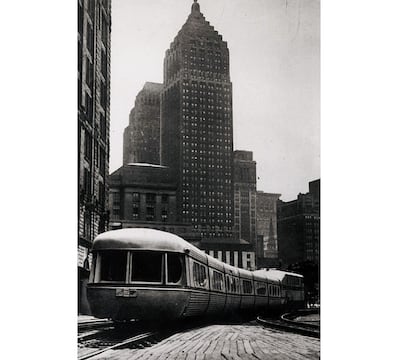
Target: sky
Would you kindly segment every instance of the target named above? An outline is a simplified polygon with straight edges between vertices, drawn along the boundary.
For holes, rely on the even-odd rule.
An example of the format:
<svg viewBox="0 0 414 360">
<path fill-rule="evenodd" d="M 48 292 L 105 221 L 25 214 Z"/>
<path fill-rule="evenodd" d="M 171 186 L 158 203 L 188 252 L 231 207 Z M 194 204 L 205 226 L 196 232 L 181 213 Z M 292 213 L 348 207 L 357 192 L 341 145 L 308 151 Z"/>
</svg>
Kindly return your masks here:
<svg viewBox="0 0 414 360">
<path fill-rule="evenodd" d="M 308 191 L 308 182 L 320 178 L 320 0 L 199 0 L 201 11 L 228 44 L 230 56 L 230 76 L 233 86 L 233 122 L 234 150 L 251 150 L 257 165 L 257 189 L 267 192 L 279 193 L 284 201 L 294 200 L 297 195 Z M 111 65 L 111 128 L 110 173 L 122 166 L 123 130 L 128 124 L 129 113 L 133 106 L 136 96 L 146 81 L 163 83 L 163 61 L 166 50 L 186 20 L 191 10 L 192 0 L 112 0 Z"/>
</svg>

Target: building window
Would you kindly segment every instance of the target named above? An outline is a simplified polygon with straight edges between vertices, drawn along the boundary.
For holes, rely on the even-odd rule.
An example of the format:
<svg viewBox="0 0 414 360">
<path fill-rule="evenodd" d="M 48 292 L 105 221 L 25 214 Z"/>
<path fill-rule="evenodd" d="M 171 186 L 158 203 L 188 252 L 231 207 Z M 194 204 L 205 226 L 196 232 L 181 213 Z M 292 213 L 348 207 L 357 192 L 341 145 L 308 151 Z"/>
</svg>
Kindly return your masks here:
<svg viewBox="0 0 414 360">
<path fill-rule="evenodd" d="M 91 123 L 93 116 L 93 106 L 92 97 L 87 93 L 85 94 L 86 98 L 86 116 L 89 123 Z"/>
<path fill-rule="evenodd" d="M 112 211 L 112 216 L 113 220 L 119 220 L 120 218 L 120 209 L 118 208 L 113 208 Z"/>
<path fill-rule="evenodd" d="M 101 175 L 103 176 L 105 175 L 106 165 L 106 153 L 105 151 L 101 146 L 99 152 L 100 153 L 99 158 L 99 170 Z"/>
<path fill-rule="evenodd" d="M 119 192 L 115 192 L 114 194 L 113 192 L 113 206 L 118 206 L 119 208 L 120 204 L 120 194 Z"/>
<path fill-rule="evenodd" d="M 86 74 L 86 82 L 90 90 L 91 88 L 92 90 L 93 82 L 93 64 L 88 60 L 87 59 Z"/>
<path fill-rule="evenodd" d="M 89 50 L 90 54 L 93 54 L 94 38 L 94 34 L 92 25 L 88 22 L 87 25 L 87 49 Z"/>
<path fill-rule="evenodd" d="M 135 220 L 139 219 L 139 205 L 137 204 L 133 204 L 132 213 L 134 221 Z"/>
<path fill-rule="evenodd" d="M 91 174 L 89 170 L 85 168 L 84 169 L 84 188 L 86 201 L 88 201 L 90 200 L 91 192 Z"/>
<path fill-rule="evenodd" d="M 165 209 L 163 209 L 161 215 L 162 221 L 165 222 L 168 220 L 168 211 Z"/>
<path fill-rule="evenodd" d="M 92 138 L 91 134 L 87 131 L 85 131 L 85 149 L 85 159 L 90 163 L 91 163 L 92 157 Z"/>
<path fill-rule="evenodd" d="M 146 212 L 146 221 L 154 221 L 155 217 L 155 211 L 154 207 L 147 207 Z"/>
<path fill-rule="evenodd" d="M 88 13 L 93 21 L 94 17 L 95 3 L 95 0 L 89 0 L 88 3 L 88 7 L 87 9 Z"/>
<path fill-rule="evenodd" d="M 105 79 L 107 79 L 107 60 L 106 55 L 103 49 L 101 49 L 101 72 Z"/>
<path fill-rule="evenodd" d="M 100 130 L 101 136 L 104 141 L 106 141 L 107 131 L 107 129 L 105 115 L 101 113 L 100 116 Z"/>
<path fill-rule="evenodd" d="M 156 196 L 156 194 L 154 193 L 147 193 L 146 196 L 146 204 L 155 204 Z"/>
<path fill-rule="evenodd" d="M 98 193 L 98 199 L 100 207 L 103 210 L 105 207 L 105 187 L 103 183 L 101 182 L 99 182 Z"/>
<path fill-rule="evenodd" d="M 163 194 L 162 193 L 161 202 L 165 204 L 168 203 L 168 198 L 169 198 L 168 194 Z"/>
<path fill-rule="evenodd" d="M 135 191 L 132 195 L 132 200 L 135 204 L 136 203 L 140 202 L 140 194 L 136 192 Z"/>
<path fill-rule="evenodd" d="M 100 93 L 100 97 L 101 105 L 105 110 L 107 103 L 107 91 L 105 83 L 102 81 L 101 80 Z"/>
</svg>

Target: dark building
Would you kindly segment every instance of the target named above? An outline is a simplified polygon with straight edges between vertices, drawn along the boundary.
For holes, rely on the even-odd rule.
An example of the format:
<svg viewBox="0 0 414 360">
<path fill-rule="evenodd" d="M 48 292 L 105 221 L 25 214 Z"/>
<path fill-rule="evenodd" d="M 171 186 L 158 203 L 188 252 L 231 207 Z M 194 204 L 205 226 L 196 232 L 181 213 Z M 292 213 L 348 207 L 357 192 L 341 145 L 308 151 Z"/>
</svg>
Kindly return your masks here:
<svg viewBox="0 0 414 360">
<path fill-rule="evenodd" d="M 251 244 L 255 245 L 256 241 L 256 163 L 253 159 L 253 153 L 250 151 L 244 151 L 236 150 L 234 153 L 234 196 L 234 234 L 237 239 L 241 240 L 245 240 Z"/>
<path fill-rule="evenodd" d="M 111 21 L 111 0 L 78 0 L 78 160 L 78 197 L 78 253 L 79 287 L 79 312 L 85 313 L 89 311 L 85 295 L 85 285 L 89 275 L 89 269 L 91 258 L 89 251 L 92 241 L 98 233 L 106 230 L 108 225 L 107 203 L 108 189 L 109 136 L 110 96 L 110 43 Z"/>
<path fill-rule="evenodd" d="M 160 95 L 163 85 L 158 83 L 146 82 L 143 88 L 136 97 L 135 104 L 130 113 L 129 118 L 129 125 L 124 129 L 123 156 L 123 164 L 134 163 L 145 163 L 160 164 Z"/>
<path fill-rule="evenodd" d="M 320 180 L 316 180 L 309 183 L 309 192 L 305 194 L 299 194 L 296 200 L 286 202 L 278 200 L 278 233 L 279 257 L 284 267 L 297 263 L 308 261 L 319 264 L 320 228 Z"/>
<path fill-rule="evenodd" d="M 257 191 L 256 211 L 257 235 L 261 237 L 263 242 L 263 257 L 276 261 L 278 248 L 277 229 L 277 204 L 280 194 L 272 193 L 266 193 L 262 191 Z"/>
<path fill-rule="evenodd" d="M 179 217 L 176 211 L 176 183 L 171 170 L 165 167 L 159 165 L 134 163 L 134 164 L 125 165 L 112 173 L 109 178 L 110 189 L 109 198 L 111 226 L 124 228 L 133 227 L 145 227 L 157 229 L 174 233 L 191 242 L 200 240 L 199 234 L 195 233 L 191 224 L 185 224 L 178 221 Z"/>
<path fill-rule="evenodd" d="M 199 4 L 194 1 L 189 17 L 166 52 L 164 63 L 164 87 L 161 94 L 161 164 L 173 169 L 177 182 L 177 213 L 181 216 L 180 221 L 193 224 L 205 239 L 232 239 L 233 221 L 233 170 L 232 85 L 229 74 L 229 52 L 227 44 L 201 13 Z"/>
</svg>

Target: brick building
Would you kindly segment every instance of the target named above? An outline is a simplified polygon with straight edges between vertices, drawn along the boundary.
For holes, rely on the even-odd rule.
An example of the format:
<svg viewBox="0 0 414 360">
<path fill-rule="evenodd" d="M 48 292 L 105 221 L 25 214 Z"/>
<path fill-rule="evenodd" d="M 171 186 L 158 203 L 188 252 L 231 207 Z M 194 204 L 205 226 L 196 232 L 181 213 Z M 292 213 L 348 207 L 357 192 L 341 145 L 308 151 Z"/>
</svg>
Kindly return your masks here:
<svg viewBox="0 0 414 360">
<path fill-rule="evenodd" d="M 129 115 L 129 125 L 124 129 L 123 152 L 123 164 L 134 163 L 145 163 L 160 164 L 160 96 L 163 85 L 158 83 L 146 82 L 143 88 L 136 97 L 135 103 Z"/>
<path fill-rule="evenodd" d="M 234 234 L 237 239 L 246 241 L 255 246 L 256 242 L 256 163 L 253 159 L 253 153 L 250 151 L 244 151 L 236 150 L 234 153 L 234 196 Z"/>
<path fill-rule="evenodd" d="M 78 174 L 79 178 L 78 201 L 78 240 L 79 312 L 88 312 L 88 307 L 85 295 L 85 285 L 89 275 L 90 257 L 89 251 L 92 241 L 98 233 L 106 230 L 108 223 L 107 205 L 108 187 L 107 181 L 108 175 L 109 149 L 110 83 L 110 60 L 111 0 L 78 0 L 78 142 Z"/>
<path fill-rule="evenodd" d="M 233 239 L 233 176 L 232 171 L 233 161 L 232 90 L 229 72 L 229 52 L 227 44 L 201 13 L 199 4 L 194 2 L 188 18 L 166 52 L 164 63 L 164 87 L 161 94 L 161 164 L 174 169 L 177 182 L 177 211 L 181 217 L 181 222 L 191 222 L 201 233 L 203 239 Z"/>
<path fill-rule="evenodd" d="M 319 179 L 309 183 L 309 192 L 305 194 L 299 194 L 296 200 L 285 202 L 279 200 L 278 205 L 278 231 L 279 257 L 284 267 L 300 262 L 309 261 L 319 265 L 320 227 L 320 180 Z"/>
</svg>

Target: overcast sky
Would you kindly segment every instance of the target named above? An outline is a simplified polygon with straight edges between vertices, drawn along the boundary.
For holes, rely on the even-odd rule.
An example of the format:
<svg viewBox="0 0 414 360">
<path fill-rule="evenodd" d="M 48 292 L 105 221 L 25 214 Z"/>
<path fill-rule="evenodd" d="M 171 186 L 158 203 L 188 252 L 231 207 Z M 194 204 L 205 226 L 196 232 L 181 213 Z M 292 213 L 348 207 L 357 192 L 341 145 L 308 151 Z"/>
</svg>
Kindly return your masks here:
<svg viewBox="0 0 414 360">
<path fill-rule="evenodd" d="M 233 129 L 235 150 L 251 150 L 257 165 L 257 189 L 282 194 L 282 200 L 293 200 L 299 192 L 308 192 L 308 182 L 320 178 L 320 13 L 319 0 L 199 0 L 202 13 L 228 43 L 230 55 L 230 74 L 233 87 Z M 111 89 L 111 138 L 110 173 L 122 165 L 123 130 L 128 124 L 128 117 L 136 96 L 146 81 L 163 82 L 163 61 L 166 50 L 189 15 L 193 0 L 112 0 Z"/>
</svg>

